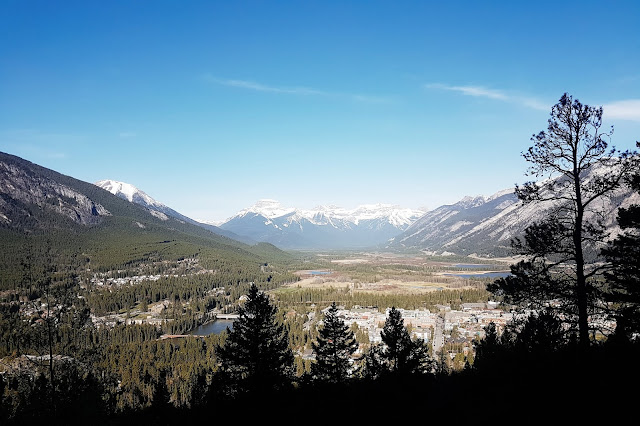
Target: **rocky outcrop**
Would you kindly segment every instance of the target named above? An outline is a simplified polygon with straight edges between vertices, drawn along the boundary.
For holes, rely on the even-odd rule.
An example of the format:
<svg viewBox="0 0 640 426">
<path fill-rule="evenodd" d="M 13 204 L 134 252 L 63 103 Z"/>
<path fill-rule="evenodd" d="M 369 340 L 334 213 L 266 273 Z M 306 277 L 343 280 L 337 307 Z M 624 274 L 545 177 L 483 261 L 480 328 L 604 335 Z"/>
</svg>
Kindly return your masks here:
<svg viewBox="0 0 640 426">
<path fill-rule="evenodd" d="M 103 217 L 112 215 L 109 211 L 100 204 L 93 201 L 85 195 L 71 188 L 46 177 L 33 172 L 27 168 L 8 162 L 0 161 L 0 223 L 10 226 L 25 223 L 41 228 L 46 226 L 38 219 L 39 213 L 43 214 L 54 213 L 65 217 L 76 223 L 83 225 L 94 225 L 100 223 Z M 38 208 L 39 212 L 33 210 Z"/>
</svg>

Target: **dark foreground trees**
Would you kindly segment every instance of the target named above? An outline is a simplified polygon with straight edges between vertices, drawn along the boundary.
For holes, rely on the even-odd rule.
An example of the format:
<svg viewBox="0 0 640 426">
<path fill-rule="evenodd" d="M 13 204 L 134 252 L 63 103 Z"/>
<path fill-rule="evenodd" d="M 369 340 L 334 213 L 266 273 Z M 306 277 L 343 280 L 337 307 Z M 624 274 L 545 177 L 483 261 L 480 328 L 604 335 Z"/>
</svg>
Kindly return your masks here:
<svg viewBox="0 0 640 426">
<path fill-rule="evenodd" d="M 475 342 L 476 352 L 474 364 L 474 369 L 512 369 L 517 365 L 525 368 L 534 364 L 544 362 L 544 358 L 565 349 L 576 347 L 576 341 L 572 337 L 571 331 L 564 327 L 562 320 L 551 310 L 545 310 L 538 313 L 534 313 L 516 318 L 506 326 L 501 335 L 493 321 L 484 327 L 485 337 Z"/>
<path fill-rule="evenodd" d="M 235 322 L 223 346 L 216 347 L 216 355 L 220 365 L 217 375 L 216 384 L 226 397 L 235 397 L 250 394 L 254 395 L 259 394 L 267 395 L 271 392 L 284 390 L 291 386 L 294 376 L 294 357 L 289 345 L 288 335 L 283 325 L 276 321 L 277 308 L 269 302 L 269 296 L 259 290 L 254 283 L 250 288 L 244 306 L 239 307 L 239 317 Z"/>
<path fill-rule="evenodd" d="M 590 345 L 590 333 L 589 316 L 602 313 L 601 282 L 602 264 L 597 262 L 596 256 L 607 235 L 605 224 L 607 211 L 605 202 L 622 185 L 632 166 L 632 153 L 621 153 L 613 148 L 609 148 L 606 140 L 612 133 L 601 131 L 603 109 L 585 105 L 565 93 L 552 109 L 547 129 L 532 137 L 533 145 L 522 155 L 531 165 L 527 174 L 545 179 L 542 183 L 528 182 L 515 189 L 519 199 L 525 203 L 543 203 L 550 208 L 548 215 L 527 228 L 524 238 L 515 240 L 512 244 L 517 254 L 525 256 L 524 260 L 512 266 L 512 276 L 497 281 L 488 289 L 510 303 L 533 309 L 553 308 L 578 331 L 580 344 L 584 348 Z"/>
<path fill-rule="evenodd" d="M 617 322 L 616 335 L 627 340 L 631 339 L 640 332 L 640 205 L 632 205 L 627 208 L 620 208 L 618 214 L 618 223 L 623 232 L 616 237 L 603 251 L 604 256 L 611 265 L 611 269 L 605 274 L 608 284 L 608 288 L 604 298 L 613 305 L 614 311 L 613 316 Z M 631 188 L 640 193 L 640 174 L 636 174 L 629 178 Z"/>
<path fill-rule="evenodd" d="M 358 348 L 358 344 L 353 333 L 349 328 L 337 315 L 338 310 L 334 301 L 327 311 L 324 317 L 322 326 L 319 330 L 319 334 L 316 342 L 312 343 L 312 348 L 316 356 L 316 361 L 311 367 L 311 373 L 314 379 L 324 382 L 339 384 L 344 383 L 352 377 L 354 368 L 352 357 Z"/>
<path fill-rule="evenodd" d="M 372 346 L 365 358 L 365 375 L 370 378 L 376 378 L 391 374 L 397 376 L 427 373 L 430 369 L 431 365 L 428 353 L 428 347 L 422 339 L 411 339 L 408 329 L 404 325 L 404 321 L 400 311 L 393 307 L 389 312 L 381 334 L 382 344 Z"/>
</svg>

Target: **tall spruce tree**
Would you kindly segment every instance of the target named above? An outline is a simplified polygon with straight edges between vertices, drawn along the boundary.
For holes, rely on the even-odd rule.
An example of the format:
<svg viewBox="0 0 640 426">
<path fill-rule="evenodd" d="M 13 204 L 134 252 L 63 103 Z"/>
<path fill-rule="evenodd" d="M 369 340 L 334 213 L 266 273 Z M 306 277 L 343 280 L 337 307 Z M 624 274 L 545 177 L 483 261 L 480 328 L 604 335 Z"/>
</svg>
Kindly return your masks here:
<svg viewBox="0 0 640 426">
<path fill-rule="evenodd" d="M 381 333 L 382 345 L 372 347 L 366 357 L 365 362 L 367 375 L 372 378 L 389 373 L 395 375 L 419 374 L 427 372 L 430 367 L 430 359 L 428 355 L 428 347 L 422 339 L 411 339 L 408 329 L 404 325 L 404 321 L 400 311 L 393 306 L 389 312 Z"/>
<path fill-rule="evenodd" d="M 603 251 L 604 256 L 611 265 L 611 270 L 605 273 L 609 286 L 608 290 L 605 294 L 606 298 L 614 307 L 613 315 L 617 323 L 616 332 L 617 337 L 623 337 L 628 340 L 640 332 L 640 205 L 635 204 L 625 208 L 620 208 L 618 212 L 618 223 L 623 232 L 616 237 Z M 629 179 L 630 186 L 636 191 L 640 193 L 640 174 L 636 174 Z"/>
<path fill-rule="evenodd" d="M 552 109 L 547 129 L 532 137 L 533 145 L 522 155 L 531 165 L 527 174 L 543 180 L 541 184 L 531 181 L 516 187 L 516 194 L 523 203 L 546 203 L 552 207 L 546 217 L 528 227 L 523 238 L 517 238 L 512 243 L 516 253 L 526 258 L 511 267 L 512 276 L 497 281 L 488 287 L 491 292 L 504 297 L 507 302 L 526 308 L 541 309 L 552 306 L 578 331 L 581 347 L 590 346 L 590 333 L 589 316 L 600 314 L 602 265 L 595 256 L 607 236 L 604 220 L 606 213 L 602 208 L 604 199 L 614 195 L 631 168 L 631 152 L 621 153 L 614 148 L 609 148 L 607 141 L 613 130 L 607 132 L 601 131 L 603 108 L 583 104 L 565 93 Z"/>
<path fill-rule="evenodd" d="M 494 366 L 498 360 L 498 354 L 502 348 L 497 328 L 493 321 L 484 327 L 485 337 L 475 342 L 475 351 L 474 368 L 479 369 L 485 368 L 485 366 Z"/>
<path fill-rule="evenodd" d="M 292 383 L 294 375 L 294 358 L 293 353 L 289 346 L 288 334 L 283 324 L 279 324 L 276 320 L 277 308 L 270 303 L 268 295 L 258 290 L 256 285 L 252 284 L 244 305 L 239 308 L 239 317 L 235 322 L 223 346 L 216 347 L 216 355 L 220 364 L 219 375 L 220 381 L 225 390 L 227 396 L 234 396 L 258 393 L 267 396 L 270 391 L 287 389 Z"/>
<path fill-rule="evenodd" d="M 352 375 L 352 356 L 358 348 L 358 344 L 353 333 L 345 323 L 337 316 L 338 309 L 334 301 L 327 311 L 324 317 L 322 326 L 319 331 L 317 342 L 312 343 L 312 348 L 316 356 L 316 361 L 311 367 L 311 372 L 313 377 L 318 380 L 333 383 L 345 383 Z"/>
</svg>

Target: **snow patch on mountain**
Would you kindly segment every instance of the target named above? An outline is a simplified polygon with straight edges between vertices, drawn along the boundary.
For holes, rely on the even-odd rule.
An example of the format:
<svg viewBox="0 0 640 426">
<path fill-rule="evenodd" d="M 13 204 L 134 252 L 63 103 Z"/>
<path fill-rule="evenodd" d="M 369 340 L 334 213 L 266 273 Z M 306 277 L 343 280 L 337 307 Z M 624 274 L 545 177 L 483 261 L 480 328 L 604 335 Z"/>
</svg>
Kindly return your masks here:
<svg viewBox="0 0 640 426">
<path fill-rule="evenodd" d="M 167 215 L 161 212 L 154 210 L 150 210 L 150 213 L 154 216 L 164 221 L 166 221 L 169 219 Z"/>
<path fill-rule="evenodd" d="M 357 225 L 361 222 L 384 219 L 390 224 L 398 228 L 405 228 L 426 212 L 423 211 L 405 208 L 390 204 L 372 204 L 362 205 L 352 209 L 347 209 L 335 206 L 319 206 L 312 209 L 300 209 L 282 206 L 279 201 L 268 199 L 263 199 L 246 209 L 242 210 L 225 222 L 252 214 L 258 214 L 270 220 L 287 216 L 289 224 L 304 219 L 315 225 L 328 225 L 336 227 L 344 227 L 346 223 Z M 265 225 L 271 225 L 265 221 Z"/>
<path fill-rule="evenodd" d="M 295 212 L 295 209 L 291 208 L 283 208 L 279 202 L 275 200 L 267 199 L 262 199 L 255 204 L 248 208 L 240 211 L 235 217 L 240 216 L 245 216 L 251 214 L 260 214 L 266 218 L 271 219 L 279 217 Z"/>
<path fill-rule="evenodd" d="M 504 189 L 490 196 L 465 197 L 455 204 L 442 206 L 426 213 L 402 233 L 391 240 L 388 247 L 396 249 L 418 249 L 438 254 L 444 250 L 461 255 L 477 254 L 491 256 L 506 256 L 512 254 L 511 243 L 512 238 L 522 237 L 527 226 L 533 223 L 541 221 L 553 211 L 557 211 L 564 199 L 546 193 L 546 185 L 556 182 L 561 186 L 564 178 L 560 176 L 535 183 L 543 190 L 543 199 L 550 198 L 546 201 L 525 204 L 518 200 L 514 188 Z M 603 197 L 596 203 L 592 203 L 585 214 L 585 220 L 602 220 L 610 235 L 615 236 L 617 232 L 616 214 L 618 208 L 640 202 L 640 195 L 624 187 L 618 190 L 610 197 Z M 587 184 L 598 175 L 610 172 L 610 168 L 602 166 L 585 172 L 583 183 Z"/>
<path fill-rule="evenodd" d="M 461 222 L 457 222 L 450 227 L 450 231 L 452 232 L 456 231 L 462 227 L 463 226 L 472 224 L 472 222 L 466 221 L 459 221 Z"/>
<path fill-rule="evenodd" d="M 224 230 L 217 226 L 221 223 L 194 220 L 184 215 L 149 196 L 143 191 L 130 184 L 110 179 L 105 179 L 94 184 L 106 190 L 119 197 L 146 208 L 150 214 L 164 221 L 175 220 L 181 223 L 188 223 L 199 226 L 213 233 L 243 242 L 247 244 L 254 244 L 257 242 Z"/>
<path fill-rule="evenodd" d="M 321 205 L 311 209 L 303 209 L 283 206 L 277 200 L 263 199 L 228 219 L 219 227 L 256 239 L 289 248 L 319 248 L 368 247 L 384 243 L 407 228 L 416 220 L 423 215 L 425 211 L 405 208 L 390 204 L 372 204 L 362 205 L 352 209 L 347 209 L 332 205 Z"/>
<path fill-rule="evenodd" d="M 131 202 L 144 205 L 147 207 L 152 207 L 163 208 L 167 206 L 157 201 L 133 185 L 118 181 L 106 179 L 108 180 L 100 180 L 94 184 L 112 193 Z"/>
</svg>

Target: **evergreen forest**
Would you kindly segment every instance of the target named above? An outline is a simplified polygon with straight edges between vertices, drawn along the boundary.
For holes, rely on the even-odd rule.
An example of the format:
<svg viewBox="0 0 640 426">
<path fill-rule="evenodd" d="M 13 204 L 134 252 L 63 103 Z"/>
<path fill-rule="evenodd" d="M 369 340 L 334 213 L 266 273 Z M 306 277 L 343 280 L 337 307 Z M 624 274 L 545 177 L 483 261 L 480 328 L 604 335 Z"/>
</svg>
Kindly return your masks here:
<svg viewBox="0 0 640 426">
<path fill-rule="evenodd" d="M 597 207 L 623 187 L 640 193 L 640 165 L 637 152 L 619 152 L 608 144 L 610 134 L 601 128 L 603 111 L 564 94 L 552 109 L 547 128 L 532 137 L 532 146 L 522 154 L 536 180 L 519 185 L 515 192 L 522 203 L 557 201 L 557 208 L 510 242 L 515 261 L 508 276 L 494 280 L 479 280 L 422 294 L 371 293 L 345 288 L 296 288 L 300 276 L 294 272 L 324 265 L 310 253 L 287 253 L 269 244 L 246 245 L 184 223 L 166 223 L 144 215 L 145 211 L 95 188 L 31 165 L 30 172 L 83 191 L 112 213 L 88 228 L 52 211 L 4 197 L 3 202 L 31 213 L 19 215 L 22 221 L 0 226 L 0 419 L 3 424 L 172 424 L 196 421 L 221 423 L 275 420 L 311 423 L 377 421 L 553 421 L 615 420 L 633 412 L 640 351 L 640 205 L 622 206 L 616 219 L 619 231 L 612 235 L 604 226 Z M 492 300 L 515 318 L 503 327 L 490 322 L 469 349 L 454 342 L 435 354 L 429 340 L 413 337 L 401 309 L 457 309 L 464 303 L 485 303 Z M 354 309 L 367 306 L 387 313 L 378 342 L 338 315 L 339 309 Z M 218 334 L 196 335 L 194 329 L 233 314 L 233 326 Z M 362 282 L 380 279 L 365 265 L 349 265 L 341 269 Z M 432 277 L 432 271 L 419 266 L 407 268 L 413 276 Z M 388 266 L 383 273 L 395 278 L 401 268 Z M 607 170 L 587 180 L 593 170 Z"/>
</svg>

